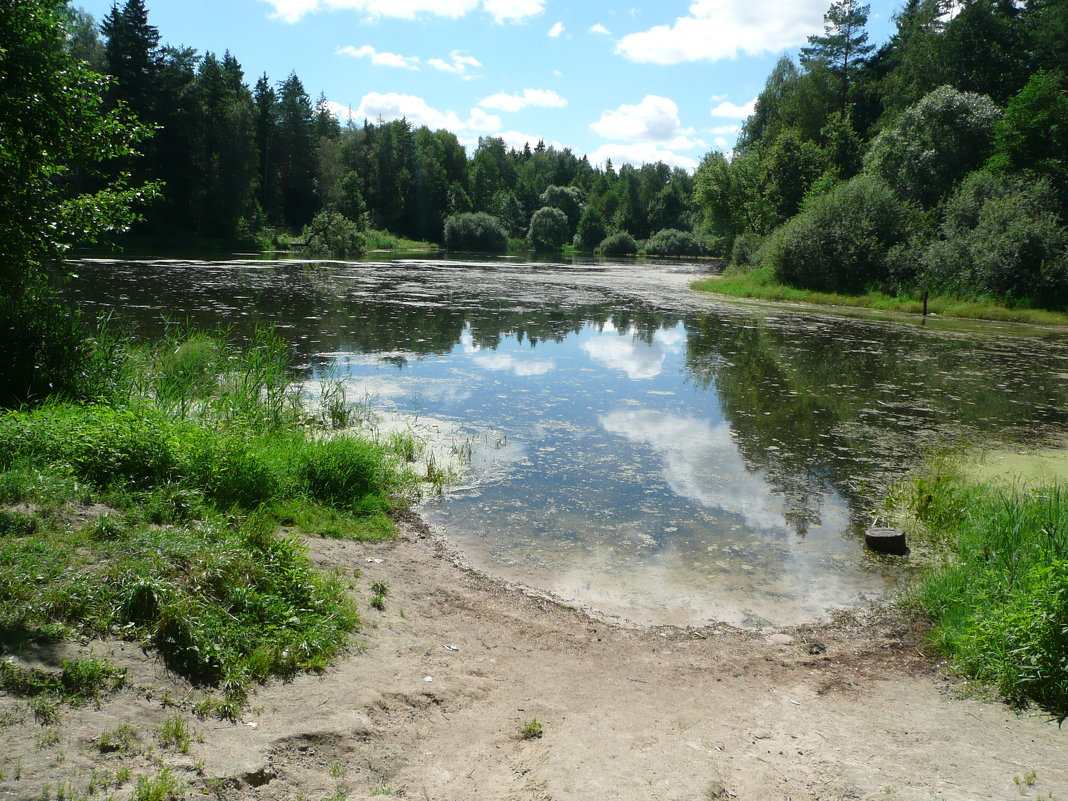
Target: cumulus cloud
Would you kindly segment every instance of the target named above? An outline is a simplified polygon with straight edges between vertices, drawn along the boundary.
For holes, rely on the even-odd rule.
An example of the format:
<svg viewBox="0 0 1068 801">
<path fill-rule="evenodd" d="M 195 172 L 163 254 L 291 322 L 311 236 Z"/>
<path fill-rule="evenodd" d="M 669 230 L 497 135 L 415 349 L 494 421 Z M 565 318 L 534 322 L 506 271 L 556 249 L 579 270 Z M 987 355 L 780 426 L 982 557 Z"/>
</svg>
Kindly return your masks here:
<svg viewBox="0 0 1068 801">
<path fill-rule="evenodd" d="M 468 80 L 472 77 L 468 72 L 469 69 L 476 69 L 482 66 L 481 62 L 459 50 L 453 50 L 450 54 L 449 62 L 439 58 L 432 58 L 427 60 L 427 64 L 437 70 L 461 76 Z"/>
<path fill-rule="evenodd" d="M 662 162 L 670 166 L 692 171 L 696 169 L 697 163 L 693 158 L 664 148 L 654 143 L 636 143 L 632 144 L 605 144 L 587 155 L 591 164 L 602 166 L 610 159 L 616 165 L 625 163 L 637 166 L 649 163 Z"/>
<path fill-rule="evenodd" d="M 718 105 L 711 109 L 710 114 L 715 117 L 736 118 L 743 119 L 749 117 L 755 109 L 757 98 L 754 98 L 744 105 L 738 105 L 727 101 L 721 102 Z"/>
<path fill-rule="evenodd" d="M 473 357 L 473 361 L 484 369 L 498 371 L 508 371 L 519 377 L 543 375 L 554 369 L 555 365 L 553 360 L 520 360 L 509 354 L 493 353 L 489 354 L 480 354 Z"/>
<path fill-rule="evenodd" d="M 509 22 L 522 22 L 543 12 L 546 0 L 483 0 L 483 9 L 492 16 L 497 23 L 502 24 Z"/>
<path fill-rule="evenodd" d="M 528 107 L 562 108 L 567 106 L 567 100 L 552 90 L 526 89 L 521 92 L 513 94 L 497 93 L 480 100 L 478 106 L 511 112 L 516 112 Z"/>
<path fill-rule="evenodd" d="M 565 30 L 565 25 L 561 22 L 556 22 L 549 31 L 547 35 L 551 38 L 559 38 L 563 34 Z"/>
<path fill-rule="evenodd" d="M 667 142 L 677 137 L 689 135 L 693 130 L 682 130 L 677 105 L 673 100 L 655 95 L 646 95 L 640 103 L 635 105 L 622 105 L 616 110 L 603 112 L 601 118 L 589 127 L 604 138 L 629 142 Z"/>
<path fill-rule="evenodd" d="M 419 71 L 420 58 L 412 56 L 405 56 L 388 52 L 380 52 L 370 45 L 365 45 L 358 48 L 351 46 L 340 47 L 336 50 L 336 54 L 357 58 L 367 58 L 374 66 L 382 66 L 407 69 L 415 71 Z"/>
<path fill-rule="evenodd" d="M 616 53 L 634 62 L 666 65 L 706 60 L 711 61 L 737 57 L 741 53 L 752 55 L 776 52 L 804 43 L 809 35 L 822 32 L 826 0 L 692 0 L 687 15 L 676 19 L 672 25 L 662 25 L 623 37 L 617 44 Z"/>
<path fill-rule="evenodd" d="M 611 34 L 609 30 L 602 24 L 598 22 L 593 25 L 588 29 L 587 33 L 606 35 L 610 36 Z"/>
<path fill-rule="evenodd" d="M 481 7 L 499 23 L 522 22 L 543 12 L 545 0 L 262 0 L 274 9 L 271 16 L 289 23 L 295 23 L 308 14 L 323 11 L 349 10 L 359 12 L 371 18 L 386 17 L 413 19 L 424 14 L 457 19 Z"/>
<path fill-rule="evenodd" d="M 354 118 L 361 119 L 390 121 L 405 118 L 417 127 L 424 125 L 432 129 L 444 129 L 458 133 L 468 131 L 491 132 L 499 129 L 501 122 L 499 117 L 486 113 L 480 109 L 472 109 L 470 117 L 465 121 L 453 111 L 440 111 L 432 107 L 421 97 L 396 93 L 380 93 L 374 92 L 363 96 L 359 106 L 353 113 Z"/>
</svg>

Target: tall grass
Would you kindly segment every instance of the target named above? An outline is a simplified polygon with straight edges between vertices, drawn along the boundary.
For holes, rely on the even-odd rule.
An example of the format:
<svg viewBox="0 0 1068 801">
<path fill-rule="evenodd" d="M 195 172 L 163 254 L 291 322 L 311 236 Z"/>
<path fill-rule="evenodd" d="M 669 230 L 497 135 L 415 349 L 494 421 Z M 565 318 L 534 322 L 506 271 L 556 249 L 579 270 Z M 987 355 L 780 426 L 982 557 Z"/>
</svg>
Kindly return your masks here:
<svg viewBox="0 0 1068 801">
<path fill-rule="evenodd" d="M 218 336 L 174 327 L 160 342 L 141 348 L 126 347 L 108 395 L 87 404 L 58 399 L 0 416 L 0 504 L 8 506 L 0 517 L 0 638 L 31 640 L 45 637 L 122 635 L 154 648 L 172 669 L 191 680 L 223 689 L 222 712 L 236 714 L 252 682 L 305 669 L 322 669 L 360 620 L 341 579 L 314 571 L 298 538 L 277 532 L 280 526 L 345 537 L 380 539 L 394 532 L 387 514 L 406 482 L 394 454 L 351 431 L 323 427 L 324 415 L 304 406 L 288 366 L 286 346 L 272 331 L 260 329 L 246 348 L 237 349 Z M 65 511 L 72 502 L 107 502 L 114 511 L 78 528 Z M 15 503 L 30 507 L 33 513 L 12 510 Z"/>
<path fill-rule="evenodd" d="M 933 623 L 933 642 L 953 658 L 967 676 L 994 684 L 1004 697 L 1019 704 L 1032 702 L 1060 717 L 1068 716 L 1068 491 L 1060 485 L 1030 488 L 975 482 L 950 469 L 924 475 L 914 482 L 912 501 L 914 513 L 946 550 L 946 562 L 922 577 L 914 597 Z"/>
</svg>

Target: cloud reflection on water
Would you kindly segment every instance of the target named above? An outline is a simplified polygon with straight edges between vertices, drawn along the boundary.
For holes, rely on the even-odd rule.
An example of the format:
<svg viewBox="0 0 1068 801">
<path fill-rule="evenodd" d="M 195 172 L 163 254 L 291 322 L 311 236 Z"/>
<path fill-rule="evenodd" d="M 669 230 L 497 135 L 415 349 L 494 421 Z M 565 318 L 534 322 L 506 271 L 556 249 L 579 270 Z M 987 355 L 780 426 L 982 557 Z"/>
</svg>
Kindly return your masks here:
<svg viewBox="0 0 1068 801">
<path fill-rule="evenodd" d="M 677 329 L 665 329 L 655 333 L 651 343 L 642 342 L 633 333 L 628 338 L 626 334 L 612 334 L 596 336 L 582 343 L 580 347 L 594 361 L 610 369 L 622 371 L 632 380 L 640 380 L 653 378 L 661 374 L 668 354 L 680 352 L 685 342 L 685 335 Z"/>
</svg>

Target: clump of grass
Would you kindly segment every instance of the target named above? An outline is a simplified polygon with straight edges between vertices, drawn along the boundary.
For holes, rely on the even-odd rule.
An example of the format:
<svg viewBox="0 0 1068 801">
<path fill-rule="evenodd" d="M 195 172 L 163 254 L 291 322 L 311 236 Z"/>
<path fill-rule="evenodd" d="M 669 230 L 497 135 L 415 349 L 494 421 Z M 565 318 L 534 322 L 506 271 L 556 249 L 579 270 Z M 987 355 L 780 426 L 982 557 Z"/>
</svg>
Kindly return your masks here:
<svg viewBox="0 0 1068 801">
<path fill-rule="evenodd" d="M 1068 716 L 1068 493 L 1061 485 L 1025 488 L 974 482 L 950 470 L 924 474 L 914 480 L 912 504 L 916 516 L 949 554 L 944 564 L 923 576 L 914 599 L 933 622 L 932 637 L 939 648 L 950 654 L 967 676 L 994 684 L 1002 695 L 1016 704 L 1035 703 L 1061 718 Z"/>
<path fill-rule="evenodd" d="M 181 715 L 177 714 L 164 721 L 160 729 L 158 739 L 161 746 L 184 754 L 188 753 L 193 739 L 193 732 L 189 725 Z"/>
<path fill-rule="evenodd" d="M 537 739 L 543 737 L 543 724 L 535 718 L 525 723 L 520 730 L 520 736 L 524 739 Z"/>
<path fill-rule="evenodd" d="M 181 798 L 184 791 L 183 783 L 173 772 L 169 767 L 163 767 L 154 777 L 138 776 L 132 797 L 133 801 L 168 801 Z"/>
<path fill-rule="evenodd" d="M 115 728 L 102 732 L 97 741 L 97 749 L 103 753 L 110 753 L 117 752 L 124 755 L 131 750 L 139 739 L 137 731 L 131 725 L 123 723 Z"/>
<path fill-rule="evenodd" d="M 75 705 L 79 705 L 91 700 L 97 700 L 105 693 L 121 687 L 125 680 L 125 670 L 116 667 L 107 660 L 90 657 L 71 660 L 63 660 L 61 670 L 57 672 L 20 667 L 9 661 L 0 662 L 0 688 L 13 695 L 23 697 L 42 697 Z"/>
</svg>

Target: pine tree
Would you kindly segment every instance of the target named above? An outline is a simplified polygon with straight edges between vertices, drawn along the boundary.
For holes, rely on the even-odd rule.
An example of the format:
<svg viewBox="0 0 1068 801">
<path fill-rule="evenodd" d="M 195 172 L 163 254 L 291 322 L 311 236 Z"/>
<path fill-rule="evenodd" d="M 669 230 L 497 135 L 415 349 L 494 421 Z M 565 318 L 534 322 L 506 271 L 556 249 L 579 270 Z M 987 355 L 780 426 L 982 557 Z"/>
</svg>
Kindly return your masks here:
<svg viewBox="0 0 1068 801">
<path fill-rule="evenodd" d="M 815 64 L 824 64 L 839 79 L 841 110 L 846 111 L 850 86 L 854 75 L 863 65 L 867 56 L 872 52 L 875 46 L 867 44 L 867 34 L 865 27 L 870 11 L 870 5 L 857 3 L 852 0 L 836 0 L 824 16 L 824 36 L 808 36 L 809 46 L 801 49 L 800 56 L 801 62 L 807 69 Z"/>
<path fill-rule="evenodd" d="M 121 9 L 117 4 L 112 6 L 100 29 L 107 39 L 105 46 L 105 54 L 108 72 L 117 80 L 111 92 L 113 99 L 125 101 L 141 121 L 156 121 L 156 112 L 154 100 L 161 60 L 159 45 L 160 36 L 157 28 L 149 24 L 147 13 L 143 0 L 128 0 Z"/>
</svg>

